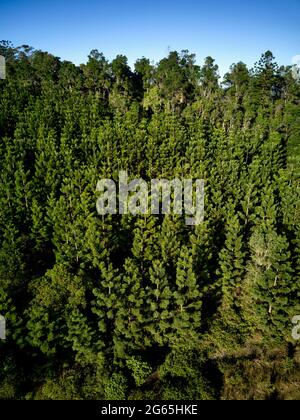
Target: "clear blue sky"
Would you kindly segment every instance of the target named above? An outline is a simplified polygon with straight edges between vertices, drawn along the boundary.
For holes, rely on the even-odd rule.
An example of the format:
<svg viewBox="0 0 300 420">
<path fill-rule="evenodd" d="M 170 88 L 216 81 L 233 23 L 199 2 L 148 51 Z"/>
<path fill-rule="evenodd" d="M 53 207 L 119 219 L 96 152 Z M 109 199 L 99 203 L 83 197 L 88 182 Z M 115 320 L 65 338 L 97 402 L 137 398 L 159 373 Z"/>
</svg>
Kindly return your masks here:
<svg viewBox="0 0 300 420">
<path fill-rule="evenodd" d="M 300 53 L 300 0 L 206 0 L 129 0 L 125 1 L 117 0 L 59 0 L 0 0 L 0 39 L 11 40 L 15 46 L 27 44 L 78 64 L 84 62 L 90 50 L 95 48 L 102 52 L 110 60 L 120 53 L 127 55 L 131 66 L 137 58 L 145 56 L 156 62 L 169 53 L 167 49 L 176 50 L 186 49 L 197 54 L 197 61 L 200 65 L 207 55 L 214 56 L 222 74 L 229 69 L 230 64 L 242 60 L 250 66 L 260 57 L 261 53 L 269 49 L 273 52 L 280 64 L 291 64 L 292 57 Z"/>
</svg>

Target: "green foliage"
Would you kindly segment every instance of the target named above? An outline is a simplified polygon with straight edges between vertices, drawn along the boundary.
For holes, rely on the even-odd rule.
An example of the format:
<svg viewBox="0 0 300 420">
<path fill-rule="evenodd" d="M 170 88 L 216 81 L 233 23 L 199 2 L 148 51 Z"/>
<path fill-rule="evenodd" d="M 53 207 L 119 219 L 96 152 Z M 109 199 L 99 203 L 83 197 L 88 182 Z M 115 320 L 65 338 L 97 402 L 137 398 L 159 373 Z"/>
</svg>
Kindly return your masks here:
<svg viewBox="0 0 300 420">
<path fill-rule="evenodd" d="M 126 399 L 127 383 L 127 381 L 125 377 L 120 373 L 113 373 L 110 378 L 108 378 L 105 385 L 104 392 L 105 399 L 110 400 L 122 400 Z"/>
<path fill-rule="evenodd" d="M 128 369 L 132 372 L 132 375 L 134 378 L 136 385 L 139 386 L 143 385 L 146 379 L 148 378 L 152 371 L 152 369 L 147 362 L 142 361 L 141 357 L 131 357 L 126 360 L 126 361 Z"/>
<path fill-rule="evenodd" d="M 299 398 L 299 347 L 291 335 L 293 316 L 300 314 L 300 228 L 299 189 L 300 83 L 292 77 L 291 67 L 279 67 L 270 51 L 265 52 L 252 70 L 241 62 L 233 65 L 221 84 L 217 64 L 208 56 L 202 66 L 197 66 L 194 53 L 172 51 L 155 65 L 144 57 L 136 61 L 133 71 L 128 64 L 127 56 L 119 55 L 110 62 L 96 49 L 91 51 L 86 64 L 78 66 L 25 45 L 15 48 L 10 42 L 0 41 L 0 54 L 6 56 L 7 76 L 0 84 L 0 311 L 7 321 L 7 341 L 0 341 L 0 399 L 211 399 L 215 398 L 270 399 Z M 151 179 L 205 179 L 205 222 L 198 226 L 187 226 L 181 215 L 97 215 L 97 181 L 102 178 L 117 179 L 120 170 L 128 170 L 130 179 L 141 178 L 150 184 Z"/>
</svg>

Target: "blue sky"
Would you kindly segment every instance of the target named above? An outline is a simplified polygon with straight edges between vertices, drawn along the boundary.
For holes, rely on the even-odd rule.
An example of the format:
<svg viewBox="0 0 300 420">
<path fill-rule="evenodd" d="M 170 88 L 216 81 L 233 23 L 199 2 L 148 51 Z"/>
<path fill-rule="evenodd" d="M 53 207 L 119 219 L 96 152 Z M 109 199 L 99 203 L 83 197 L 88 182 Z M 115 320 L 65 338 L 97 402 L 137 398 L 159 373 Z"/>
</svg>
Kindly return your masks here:
<svg viewBox="0 0 300 420">
<path fill-rule="evenodd" d="M 233 62 L 242 61 L 251 66 L 260 58 L 261 53 L 269 49 L 273 52 L 280 64 L 291 64 L 292 56 L 300 54 L 300 0 L 209 0 L 205 1 L 199 0 L 129 0 L 125 1 L 117 0 L 72 0 L 1 0 L 0 7 L 1 22 L 0 27 L 0 39 L 12 40 L 13 45 L 28 44 L 38 49 L 46 50 L 63 59 L 72 61 L 78 64 L 84 62 L 90 50 L 96 48 L 111 60 L 119 53 L 127 55 L 131 66 L 137 58 L 145 56 L 156 62 L 166 55 L 169 50 L 187 49 L 197 54 L 197 61 L 200 65 L 206 56 L 210 55 L 215 58 L 222 75 Z"/>
</svg>

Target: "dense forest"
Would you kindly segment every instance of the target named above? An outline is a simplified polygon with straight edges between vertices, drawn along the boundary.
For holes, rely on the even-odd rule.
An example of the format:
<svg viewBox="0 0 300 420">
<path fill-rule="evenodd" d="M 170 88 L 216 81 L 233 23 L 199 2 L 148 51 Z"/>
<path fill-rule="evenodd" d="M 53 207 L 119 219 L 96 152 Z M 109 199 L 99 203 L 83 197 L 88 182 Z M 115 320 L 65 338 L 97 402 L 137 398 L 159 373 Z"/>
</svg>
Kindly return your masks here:
<svg viewBox="0 0 300 420">
<path fill-rule="evenodd" d="M 208 56 L 200 67 L 190 51 L 172 52 L 156 64 L 143 57 L 131 68 L 123 54 L 109 62 L 99 50 L 92 50 L 86 63 L 78 66 L 26 45 L 16 48 L 9 41 L 1 41 L 0 54 L 6 58 L 6 79 L 0 82 L 0 313 L 7 320 L 7 338 L 0 341 L 0 399 L 285 399 L 300 399 L 300 342 L 292 337 L 292 318 L 300 313 L 300 211 L 299 207 L 300 143 L 300 83 L 294 68 L 278 65 L 270 50 L 262 55 L 251 70 L 242 61 L 233 65 L 221 81 L 215 60 Z M 203 179 L 205 183 L 205 219 L 199 226 L 187 226 L 181 215 L 99 215 L 96 210 L 97 182 L 101 178 L 118 179 L 119 170 L 126 170 L 132 179 L 177 178 Z"/>
</svg>

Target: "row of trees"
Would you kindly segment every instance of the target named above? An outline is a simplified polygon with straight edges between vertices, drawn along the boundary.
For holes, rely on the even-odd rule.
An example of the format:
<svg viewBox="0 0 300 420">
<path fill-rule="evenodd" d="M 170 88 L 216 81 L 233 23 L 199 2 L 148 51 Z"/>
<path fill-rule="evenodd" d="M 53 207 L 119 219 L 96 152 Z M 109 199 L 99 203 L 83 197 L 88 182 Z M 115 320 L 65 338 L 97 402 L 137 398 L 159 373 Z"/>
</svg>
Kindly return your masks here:
<svg viewBox="0 0 300 420">
<path fill-rule="evenodd" d="M 125 56 L 119 55 L 110 63 L 95 49 L 89 54 L 87 63 L 78 67 L 49 54 L 26 46 L 15 48 L 8 42 L 1 42 L 0 54 L 6 56 L 7 78 L 0 81 L 0 311 L 7 319 L 8 339 L 0 344 L 0 398 L 82 398 L 86 399 L 147 398 L 203 399 L 208 398 L 299 398 L 299 350 L 291 335 L 293 316 L 300 314 L 299 299 L 300 242 L 299 227 L 300 86 L 290 67 L 278 67 L 271 52 L 266 52 L 251 71 L 242 63 L 234 64 L 220 83 L 218 67 L 210 56 L 200 68 L 189 51 L 173 52 L 154 66 L 145 57 L 137 61 L 132 71 Z M 185 225 L 184 216 L 116 215 L 101 217 L 96 212 L 96 183 L 101 178 L 118 179 L 119 170 L 127 170 L 131 178 L 199 178 L 205 180 L 205 222 L 193 228 Z"/>
</svg>

